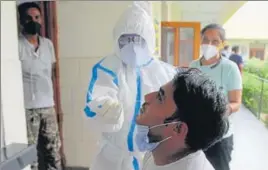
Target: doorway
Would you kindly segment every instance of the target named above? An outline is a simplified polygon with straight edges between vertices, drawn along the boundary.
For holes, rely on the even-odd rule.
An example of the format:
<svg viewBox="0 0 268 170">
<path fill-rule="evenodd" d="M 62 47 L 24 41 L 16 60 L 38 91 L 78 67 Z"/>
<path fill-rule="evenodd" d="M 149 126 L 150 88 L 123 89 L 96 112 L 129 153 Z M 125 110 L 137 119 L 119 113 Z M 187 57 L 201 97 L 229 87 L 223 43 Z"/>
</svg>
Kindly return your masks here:
<svg viewBox="0 0 268 170">
<path fill-rule="evenodd" d="M 261 60 L 264 60 L 265 52 L 265 48 L 250 48 L 250 59 L 253 58 L 257 58 Z"/>
<path fill-rule="evenodd" d="M 36 3 L 40 6 L 42 15 L 43 17 L 43 26 L 41 31 L 41 35 L 51 40 L 52 41 L 54 46 L 56 59 L 55 76 L 56 77 L 53 81 L 54 96 L 55 106 L 55 110 L 57 115 L 58 121 L 59 130 L 61 142 L 61 155 L 63 159 L 63 164 L 66 164 L 65 159 L 63 141 L 63 115 L 61 106 L 60 87 L 60 80 L 59 82 L 60 77 L 59 68 L 58 39 L 58 32 L 57 11 L 57 6 L 55 1 L 37 1 Z"/>
<path fill-rule="evenodd" d="M 200 22 L 162 22 L 161 25 L 161 54 L 162 60 L 166 62 L 175 66 L 188 66 L 192 60 L 198 59 L 199 57 L 200 45 L 200 34 L 201 26 Z"/>
</svg>

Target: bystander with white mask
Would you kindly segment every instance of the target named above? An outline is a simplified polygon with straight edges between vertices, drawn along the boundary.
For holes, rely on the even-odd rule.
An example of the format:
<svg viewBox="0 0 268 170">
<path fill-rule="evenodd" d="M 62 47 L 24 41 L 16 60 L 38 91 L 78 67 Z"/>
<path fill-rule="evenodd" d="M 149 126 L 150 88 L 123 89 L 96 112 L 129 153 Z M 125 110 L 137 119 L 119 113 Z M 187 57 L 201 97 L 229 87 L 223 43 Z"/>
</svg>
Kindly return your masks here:
<svg viewBox="0 0 268 170">
<path fill-rule="evenodd" d="M 231 61 L 227 58 L 221 56 L 221 52 L 226 42 L 225 31 L 221 25 L 215 24 L 211 24 L 203 28 L 201 32 L 201 55 L 199 59 L 191 63 L 189 67 L 198 68 L 203 72 L 210 76 L 211 79 L 215 81 L 218 87 L 225 95 L 229 102 L 228 107 L 228 111 L 227 115 L 229 118 L 230 122 L 232 122 L 232 118 L 234 113 L 240 109 L 242 94 L 242 82 L 240 72 L 238 68 L 235 63 Z M 229 131 L 225 135 L 221 141 L 217 143 L 213 146 L 208 149 L 205 153 L 208 159 L 216 170 L 229 170 L 229 163 L 231 160 L 231 155 L 233 148 L 233 133 L 232 126 L 230 126 Z"/>
</svg>

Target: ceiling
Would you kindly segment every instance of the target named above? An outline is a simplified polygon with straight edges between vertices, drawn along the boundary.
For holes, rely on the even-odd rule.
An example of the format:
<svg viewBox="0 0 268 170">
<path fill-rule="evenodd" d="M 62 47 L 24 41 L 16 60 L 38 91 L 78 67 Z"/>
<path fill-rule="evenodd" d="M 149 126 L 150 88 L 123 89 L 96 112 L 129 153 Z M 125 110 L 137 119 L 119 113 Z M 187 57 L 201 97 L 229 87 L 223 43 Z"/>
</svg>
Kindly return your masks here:
<svg viewBox="0 0 268 170">
<path fill-rule="evenodd" d="M 167 2 L 173 5 L 171 6 L 176 6 L 175 11 L 176 9 L 180 10 L 181 14 L 182 18 L 181 16 L 182 21 L 198 21 L 202 23 L 202 25 L 206 25 L 206 24 L 214 22 L 215 23 L 224 24 L 241 6 L 247 1 L 169 1 Z"/>
<path fill-rule="evenodd" d="M 227 33 L 227 38 L 232 39 L 249 39 L 268 40 L 268 24 L 267 20 L 268 16 L 268 1 L 250 1 L 247 3 L 242 7 L 225 23 L 224 27 Z"/>
</svg>

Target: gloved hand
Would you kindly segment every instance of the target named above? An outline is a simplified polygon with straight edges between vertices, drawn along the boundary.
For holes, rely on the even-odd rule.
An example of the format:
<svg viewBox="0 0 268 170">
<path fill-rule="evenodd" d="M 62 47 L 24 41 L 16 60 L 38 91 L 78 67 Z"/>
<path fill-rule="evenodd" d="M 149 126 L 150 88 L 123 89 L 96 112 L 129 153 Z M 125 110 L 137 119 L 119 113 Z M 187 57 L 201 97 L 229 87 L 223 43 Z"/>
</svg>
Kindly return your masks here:
<svg viewBox="0 0 268 170">
<path fill-rule="evenodd" d="M 96 116 L 102 119 L 103 119 L 104 122 L 108 124 L 117 124 L 122 116 L 123 112 L 123 108 L 121 103 L 119 103 L 119 101 L 112 98 L 108 96 L 102 96 L 96 98 L 90 102 L 89 102 L 88 106 L 90 107 L 91 111 L 96 113 Z"/>
</svg>

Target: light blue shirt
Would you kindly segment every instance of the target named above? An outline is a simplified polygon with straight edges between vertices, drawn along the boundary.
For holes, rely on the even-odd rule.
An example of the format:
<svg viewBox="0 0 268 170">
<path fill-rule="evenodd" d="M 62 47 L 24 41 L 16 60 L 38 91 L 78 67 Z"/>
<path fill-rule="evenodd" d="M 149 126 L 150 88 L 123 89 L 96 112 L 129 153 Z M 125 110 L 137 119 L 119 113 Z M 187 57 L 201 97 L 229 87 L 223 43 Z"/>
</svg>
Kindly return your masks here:
<svg viewBox="0 0 268 170">
<path fill-rule="evenodd" d="M 228 92 L 235 90 L 242 90 L 242 80 L 240 72 L 236 64 L 228 59 L 223 57 L 222 57 L 220 62 L 216 64 L 202 66 L 199 59 L 192 62 L 189 67 L 196 68 L 197 68 L 208 75 L 211 79 L 215 81 L 219 89 L 223 90 L 223 92 L 227 98 L 228 100 Z M 232 133 L 232 120 L 232 116 L 233 115 L 229 116 L 230 125 L 228 133 L 223 137 L 229 137 Z"/>
<path fill-rule="evenodd" d="M 218 64 L 206 65 L 204 66 L 200 65 L 200 59 L 198 60 L 193 61 L 190 65 L 190 67 L 199 69 L 203 72 L 207 74 L 211 79 L 215 81 L 218 87 L 218 88 L 222 89 L 224 94 L 228 97 L 228 92 L 235 90 L 241 90 L 242 88 L 242 80 L 240 72 L 236 64 L 229 60 L 225 58 L 222 58 L 220 62 Z"/>
</svg>

